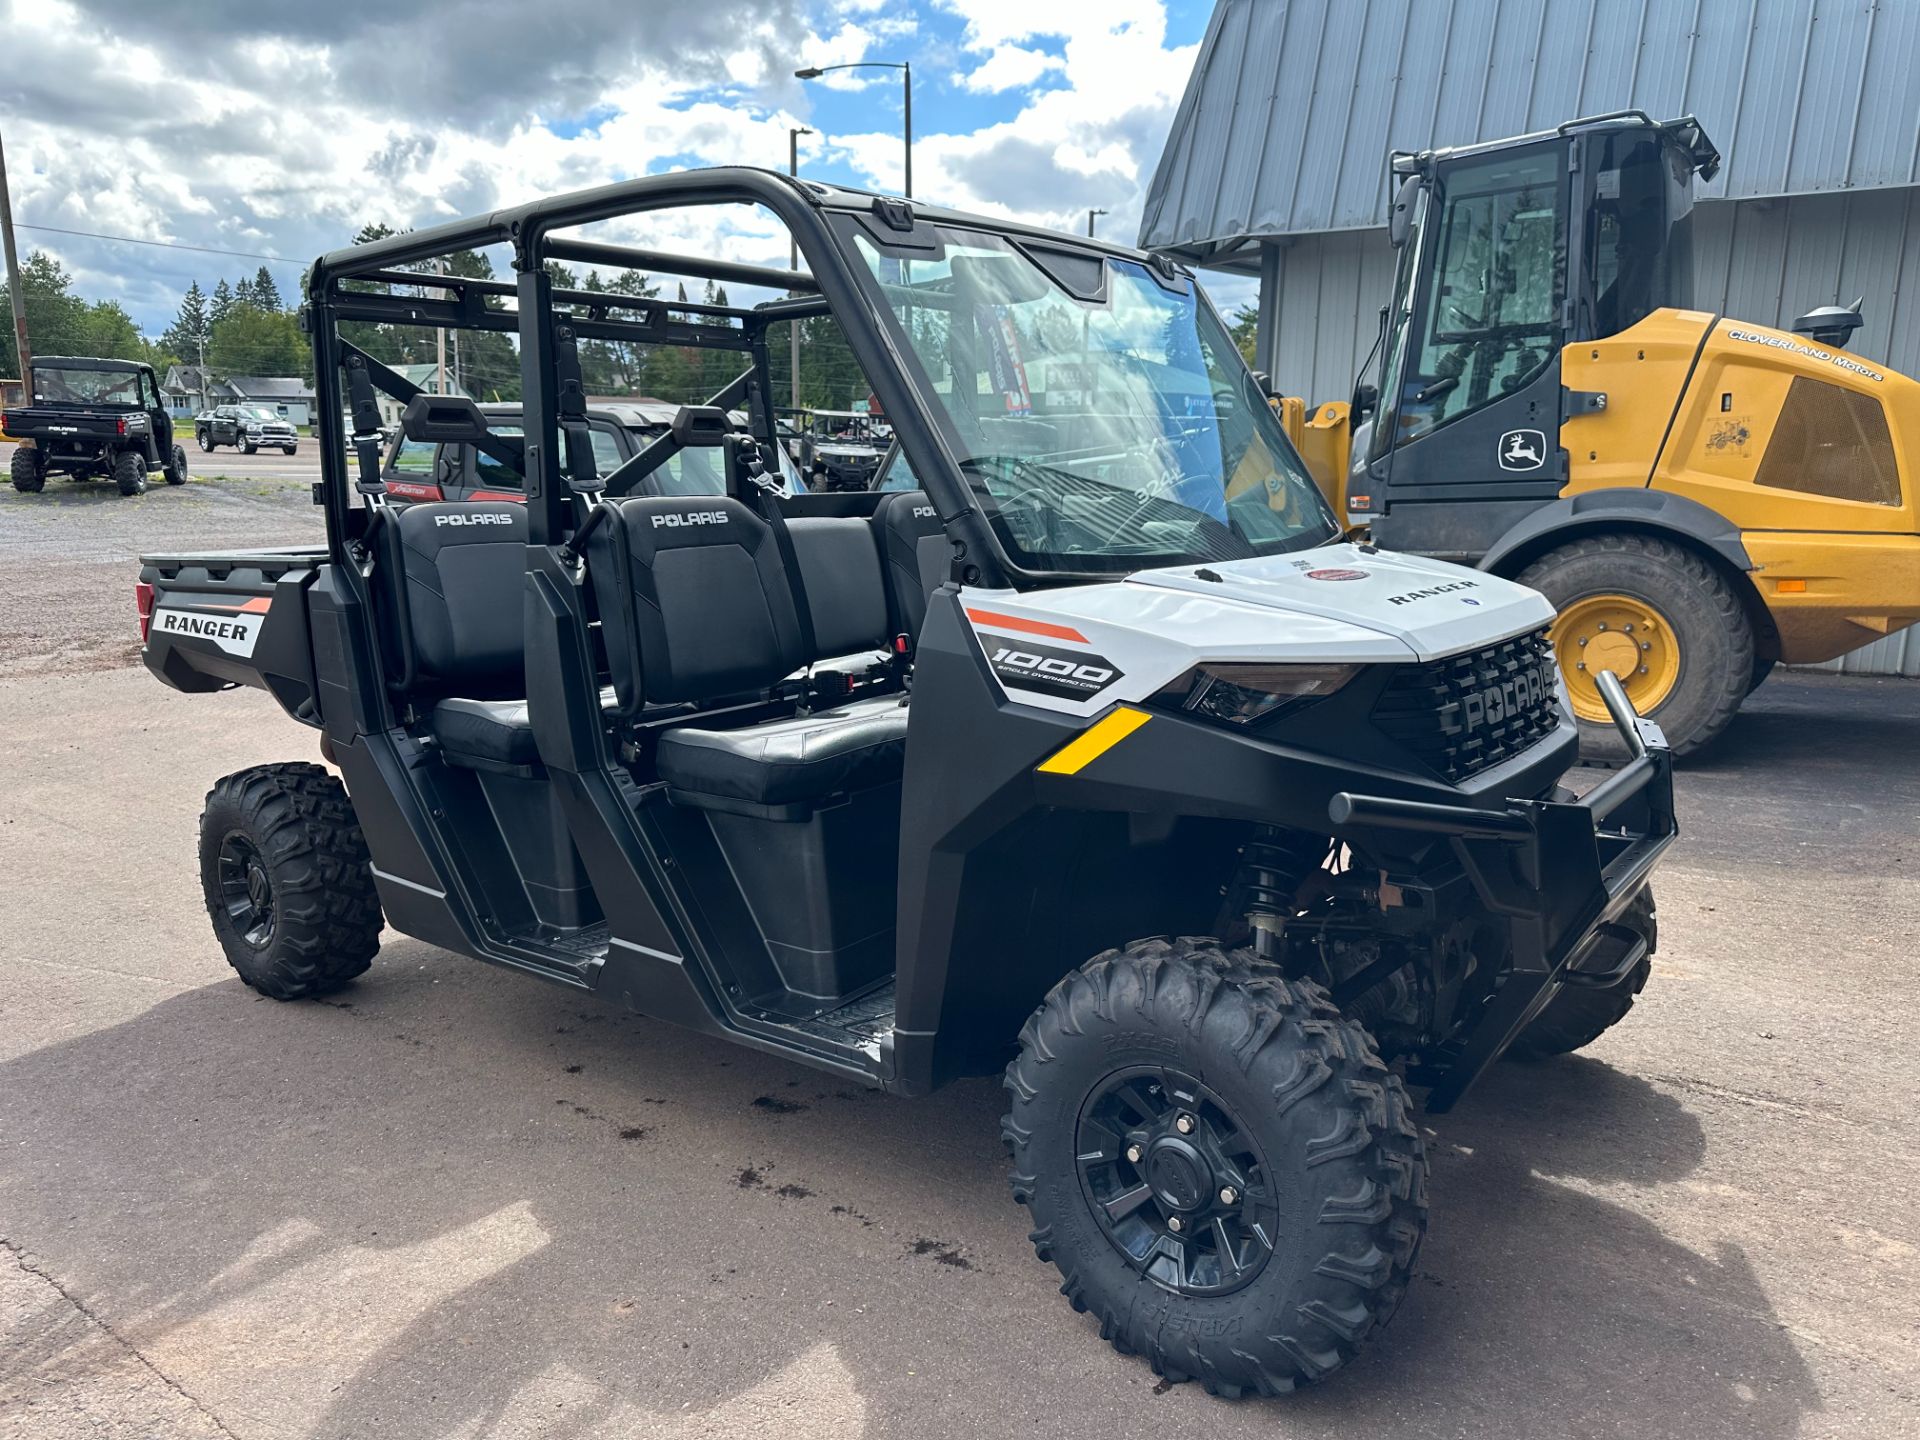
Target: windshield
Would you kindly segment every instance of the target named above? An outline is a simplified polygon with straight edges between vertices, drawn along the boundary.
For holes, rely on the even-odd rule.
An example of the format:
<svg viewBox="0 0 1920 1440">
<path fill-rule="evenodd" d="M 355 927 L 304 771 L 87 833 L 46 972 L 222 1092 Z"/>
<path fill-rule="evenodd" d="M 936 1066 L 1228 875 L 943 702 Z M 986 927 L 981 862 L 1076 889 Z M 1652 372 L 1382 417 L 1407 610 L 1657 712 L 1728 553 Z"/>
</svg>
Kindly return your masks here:
<svg viewBox="0 0 1920 1440">
<path fill-rule="evenodd" d="M 1164 282 L 1142 264 L 1075 251 L 1034 249 L 1037 260 L 1002 236 L 957 228 L 921 226 L 914 242 L 938 245 L 887 255 L 861 235 L 858 246 L 925 378 L 964 473 L 1010 559 L 1026 569 L 1113 572 L 1196 561 L 1225 560 L 1302 548 L 1336 538 L 1339 529 L 1220 323 L 1189 281 Z"/>
<path fill-rule="evenodd" d="M 262 405 L 240 406 L 238 412 L 243 419 L 266 421 L 276 420 L 281 418 L 275 409 Z"/>
<path fill-rule="evenodd" d="M 140 404 L 137 371 L 97 369 L 57 366 L 33 368 L 34 401 L 38 403 L 63 403 L 135 406 Z"/>
</svg>

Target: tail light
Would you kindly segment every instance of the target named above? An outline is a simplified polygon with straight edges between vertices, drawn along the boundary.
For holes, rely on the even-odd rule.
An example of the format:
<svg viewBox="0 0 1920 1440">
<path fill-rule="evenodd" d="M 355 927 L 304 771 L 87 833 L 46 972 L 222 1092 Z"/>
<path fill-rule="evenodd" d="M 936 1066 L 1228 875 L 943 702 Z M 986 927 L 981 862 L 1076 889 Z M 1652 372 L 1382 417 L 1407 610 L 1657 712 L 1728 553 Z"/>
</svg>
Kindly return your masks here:
<svg viewBox="0 0 1920 1440">
<path fill-rule="evenodd" d="M 140 638 L 143 645 L 148 641 L 152 620 L 155 596 L 154 586 L 146 582 L 136 582 L 136 603 L 139 625 Z"/>
<path fill-rule="evenodd" d="M 127 434 L 128 424 L 126 417 L 122 417 L 117 420 L 116 425 L 117 435 L 124 436 Z"/>
<path fill-rule="evenodd" d="M 438 484 L 389 479 L 385 483 L 386 492 L 391 497 L 413 501 L 440 501 L 444 499 L 443 491 Z"/>
</svg>

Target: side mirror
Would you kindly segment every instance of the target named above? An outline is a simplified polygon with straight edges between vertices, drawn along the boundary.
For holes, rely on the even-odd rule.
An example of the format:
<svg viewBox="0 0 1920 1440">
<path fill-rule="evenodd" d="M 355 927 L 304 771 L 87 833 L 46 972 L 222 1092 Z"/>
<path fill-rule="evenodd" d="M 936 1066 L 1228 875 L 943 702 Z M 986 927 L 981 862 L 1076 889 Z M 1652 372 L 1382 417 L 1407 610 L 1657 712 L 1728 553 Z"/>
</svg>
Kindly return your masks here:
<svg viewBox="0 0 1920 1440">
<path fill-rule="evenodd" d="M 1817 343 L 1843 350 L 1849 342 L 1852 334 L 1865 323 L 1859 310 L 1864 301 L 1863 296 L 1845 308 L 1837 305 L 1819 307 L 1804 314 L 1795 320 L 1791 328 L 1794 333 L 1806 336 Z"/>
<path fill-rule="evenodd" d="M 1401 248 L 1406 242 L 1411 232 L 1412 220 L 1415 203 L 1422 183 L 1419 175 L 1408 175 L 1402 181 L 1396 192 L 1389 216 L 1388 229 L 1390 244 L 1396 249 Z"/>
<path fill-rule="evenodd" d="M 1371 382 L 1360 382 L 1354 389 L 1351 400 L 1349 414 L 1350 426 L 1356 427 L 1363 423 L 1378 410 L 1379 396 L 1377 387 Z"/>
</svg>

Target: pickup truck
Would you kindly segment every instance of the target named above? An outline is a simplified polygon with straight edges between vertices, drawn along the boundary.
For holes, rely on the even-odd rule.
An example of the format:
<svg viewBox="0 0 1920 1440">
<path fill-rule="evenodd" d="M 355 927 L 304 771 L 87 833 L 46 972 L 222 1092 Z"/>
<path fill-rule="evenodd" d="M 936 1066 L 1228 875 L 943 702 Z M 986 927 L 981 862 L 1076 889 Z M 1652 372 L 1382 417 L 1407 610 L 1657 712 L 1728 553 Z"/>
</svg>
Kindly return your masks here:
<svg viewBox="0 0 1920 1440">
<path fill-rule="evenodd" d="M 0 432 L 19 443 L 9 463 L 13 488 L 27 494 L 41 491 L 49 474 L 64 473 L 74 478 L 111 477 L 122 495 L 137 495 L 145 491 L 151 470 L 161 469 L 168 485 L 184 484 L 188 476 L 185 449 L 174 443 L 172 418 L 161 402 L 154 370 L 142 362 L 103 358 L 42 356 L 32 361 L 28 404 L 0 411 Z"/>
<path fill-rule="evenodd" d="M 290 456 L 297 452 L 299 437 L 295 426 L 269 406 L 257 404 L 217 406 L 195 418 L 195 437 L 200 449 L 210 453 L 222 444 L 236 446 L 249 455 L 264 447 L 277 447 Z"/>
</svg>

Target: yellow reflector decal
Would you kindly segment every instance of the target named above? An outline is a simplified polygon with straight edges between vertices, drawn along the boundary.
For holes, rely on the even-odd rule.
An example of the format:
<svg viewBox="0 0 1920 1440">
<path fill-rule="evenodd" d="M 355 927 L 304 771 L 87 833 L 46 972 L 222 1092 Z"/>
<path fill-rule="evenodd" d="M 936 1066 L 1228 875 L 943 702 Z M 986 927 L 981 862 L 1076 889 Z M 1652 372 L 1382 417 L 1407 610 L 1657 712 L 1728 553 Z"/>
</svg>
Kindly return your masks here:
<svg viewBox="0 0 1920 1440">
<path fill-rule="evenodd" d="M 1775 582 L 1776 593 L 1807 593 L 1808 587 L 1806 579 L 1782 579 Z"/>
<path fill-rule="evenodd" d="M 1037 767 L 1041 773 L 1069 775 L 1075 774 L 1145 724 L 1151 717 L 1148 713 L 1123 706 L 1115 709 Z"/>
</svg>

